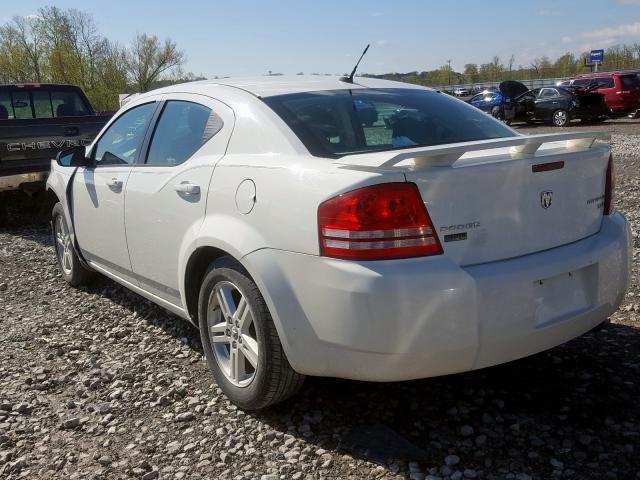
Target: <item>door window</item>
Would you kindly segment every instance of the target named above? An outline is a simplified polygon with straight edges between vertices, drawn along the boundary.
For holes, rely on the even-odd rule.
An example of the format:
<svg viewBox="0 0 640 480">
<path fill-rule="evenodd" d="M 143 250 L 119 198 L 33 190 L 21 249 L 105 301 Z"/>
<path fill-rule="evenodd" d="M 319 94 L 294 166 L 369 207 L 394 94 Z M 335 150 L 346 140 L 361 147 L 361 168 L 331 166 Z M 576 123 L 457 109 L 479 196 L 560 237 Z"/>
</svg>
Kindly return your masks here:
<svg viewBox="0 0 640 480">
<path fill-rule="evenodd" d="M 600 88 L 614 88 L 614 81 L 612 77 L 607 77 L 609 78 L 597 78 L 592 80 L 593 84 L 597 84 L 599 89 Z"/>
<path fill-rule="evenodd" d="M 632 89 L 639 88 L 640 86 L 640 80 L 637 75 L 626 75 L 624 76 L 620 76 L 620 82 L 623 89 Z"/>
<path fill-rule="evenodd" d="M 8 93 L 0 93 L 0 120 L 7 119 L 13 119 L 13 111 L 11 95 Z"/>
<path fill-rule="evenodd" d="M 56 117 L 86 116 L 91 114 L 81 97 L 77 92 L 71 91 L 51 91 L 51 100 L 52 110 Z"/>
<path fill-rule="evenodd" d="M 33 119 L 33 113 L 31 108 L 31 104 L 30 100 L 29 93 L 25 91 L 17 92 L 12 94 L 12 105 L 14 113 L 16 119 Z"/>
<path fill-rule="evenodd" d="M 127 111 L 114 121 L 96 144 L 95 149 L 94 159 L 97 166 L 108 165 L 122 165 L 133 164 L 140 149 L 151 118 L 156 107 L 156 103 L 148 103 L 133 108 Z"/>
<path fill-rule="evenodd" d="M 592 79 L 580 79 L 578 80 L 574 80 L 572 84 L 572 86 L 589 86 L 592 81 Z"/>
<path fill-rule="evenodd" d="M 554 89 L 553 89 L 545 88 L 547 89 L 542 89 L 540 93 L 540 98 L 549 98 L 558 97 L 559 95 L 558 91 Z"/>
<path fill-rule="evenodd" d="M 209 108 L 196 103 L 184 101 L 167 101 L 155 129 L 146 160 L 146 164 L 153 165 L 171 166 L 181 164 L 193 155 L 199 148 L 219 131 L 223 125 L 222 119 Z"/>
<path fill-rule="evenodd" d="M 53 118 L 53 112 L 50 95 L 48 91 L 33 91 L 32 94 L 34 108 L 35 114 L 35 118 Z"/>
</svg>

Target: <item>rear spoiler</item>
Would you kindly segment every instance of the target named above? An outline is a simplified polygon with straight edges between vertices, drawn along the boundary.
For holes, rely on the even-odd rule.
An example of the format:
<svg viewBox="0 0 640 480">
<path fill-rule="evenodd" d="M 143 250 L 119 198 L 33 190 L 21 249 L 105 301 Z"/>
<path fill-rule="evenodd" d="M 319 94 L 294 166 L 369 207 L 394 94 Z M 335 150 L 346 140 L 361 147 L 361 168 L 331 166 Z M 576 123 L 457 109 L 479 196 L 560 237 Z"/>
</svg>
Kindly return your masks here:
<svg viewBox="0 0 640 480">
<path fill-rule="evenodd" d="M 387 152 L 378 152 L 350 155 L 337 159 L 333 163 L 356 167 L 382 169 L 396 167 L 399 163 L 411 160 L 414 167 L 420 168 L 439 167 L 447 167 L 451 166 L 466 153 L 510 147 L 511 156 L 534 155 L 543 144 L 555 142 L 565 142 L 564 148 L 571 151 L 591 149 L 596 140 L 610 141 L 611 134 L 607 132 L 573 132 L 567 133 L 542 134 L 529 136 L 523 135 L 511 137 L 415 148 L 408 150 Z M 390 153 L 393 157 L 389 158 Z"/>
</svg>

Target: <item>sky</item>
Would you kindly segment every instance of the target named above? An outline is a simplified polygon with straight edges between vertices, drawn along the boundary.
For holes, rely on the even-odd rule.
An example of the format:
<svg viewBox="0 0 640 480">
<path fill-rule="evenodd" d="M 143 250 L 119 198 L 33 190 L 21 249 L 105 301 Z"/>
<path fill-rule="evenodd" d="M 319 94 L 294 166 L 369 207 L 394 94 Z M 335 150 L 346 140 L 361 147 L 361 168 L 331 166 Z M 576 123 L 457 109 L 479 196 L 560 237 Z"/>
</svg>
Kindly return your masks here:
<svg viewBox="0 0 640 480">
<path fill-rule="evenodd" d="M 378 73 L 432 70 L 451 60 L 452 68 L 461 72 L 465 63 L 488 63 L 495 54 L 505 62 L 513 53 L 516 65 L 527 65 L 535 58 L 545 55 L 554 58 L 568 52 L 578 53 L 622 43 L 640 42 L 640 0 L 549 0 L 535 1 L 509 0 L 456 1 L 372 0 L 264 0 L 260 1 L 228 0 L 128 0 L 89 1 L 71 0 L 42 1 L 32 0 L 1 0 L 0 21 L 4 23 L 14 16 L 32 15 L 45 4 L 82 10 L 93 14 L 102 34 L 125 45 L 139 32 L 172 38 L 187 55 L 184 70 L 209 77 L 262 75 L 268 72 L 294 74 L 299 72 L 341 74 L 350 71 L 367 42 L 372 45 L 358 72 Z"/>
</svg>

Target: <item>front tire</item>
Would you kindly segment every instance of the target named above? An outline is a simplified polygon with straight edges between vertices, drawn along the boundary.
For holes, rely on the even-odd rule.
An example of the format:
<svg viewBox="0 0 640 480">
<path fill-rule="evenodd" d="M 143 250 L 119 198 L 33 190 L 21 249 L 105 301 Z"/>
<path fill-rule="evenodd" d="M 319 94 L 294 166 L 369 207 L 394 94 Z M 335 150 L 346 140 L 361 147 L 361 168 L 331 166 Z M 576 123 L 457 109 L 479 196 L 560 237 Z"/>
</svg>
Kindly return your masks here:
<svg viewBox="0 0 640 480">
<path fill-rule="evenodd" d="M 55 252 L 61 274 L 64 280 L 70 285 L 76 287 L 90 284 L 95 278 L 95 272 L 89 270 L 83 266 L 74 248 L 62 205 L 59 201 L 55 205 L 52 211 L 52 232 Z"/>
<path fill-rule="evenodd" d="M 202 343 L 208 366 L 216 382 L 232 403 L 245 410 L 256 410 L 281 402 L 295 394 L 303 384 L 304 376 L 296 373 L 288 362 L 266 304 L 256 285 L 241 264 L 230 257 L 221 257 L 210 266 L 201 285 L 199 300 L 199 324 Z"/>
<path fill-rule="evenodd" d="M 559 127 L 564 127 L 568 125 L 569 121 L 569 116 L 567 110 L 559 110 L 553 111 L 552 118 L 552 122 L 554 126 Z"/>
</svg>

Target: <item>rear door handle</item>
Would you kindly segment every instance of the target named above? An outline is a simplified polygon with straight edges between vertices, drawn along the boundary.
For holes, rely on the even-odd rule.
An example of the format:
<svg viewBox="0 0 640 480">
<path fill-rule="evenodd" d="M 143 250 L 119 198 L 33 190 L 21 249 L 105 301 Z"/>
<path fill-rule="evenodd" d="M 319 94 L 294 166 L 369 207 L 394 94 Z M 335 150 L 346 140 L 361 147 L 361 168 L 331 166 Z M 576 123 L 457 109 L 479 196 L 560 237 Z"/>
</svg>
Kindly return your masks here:
<svg viewBox="0 0 640 480">
<path fill-rule="evenodd" d="M 79 133 L 79 128 L 77 127 L 65 127 L 64 131 L 64 135 L 67 136 L 77 136 Z"/>
<path fill-rule="evenodd" d="M 189 195 L 200 195 L 200 189 L 199 185 L 193 184 L 189 182 L 182 182 L 173 186 L 174 190 L 179 193 L 183 193 Z"/>
<path fill-rule="evenodd" d="M 116 191 L 120 191 L 122 188 L 123 182 L 120 180 L 116 178 L 112 178 L 112 179 L 106 181 L 107 186 L 113 190 Z"/>
</svg>

